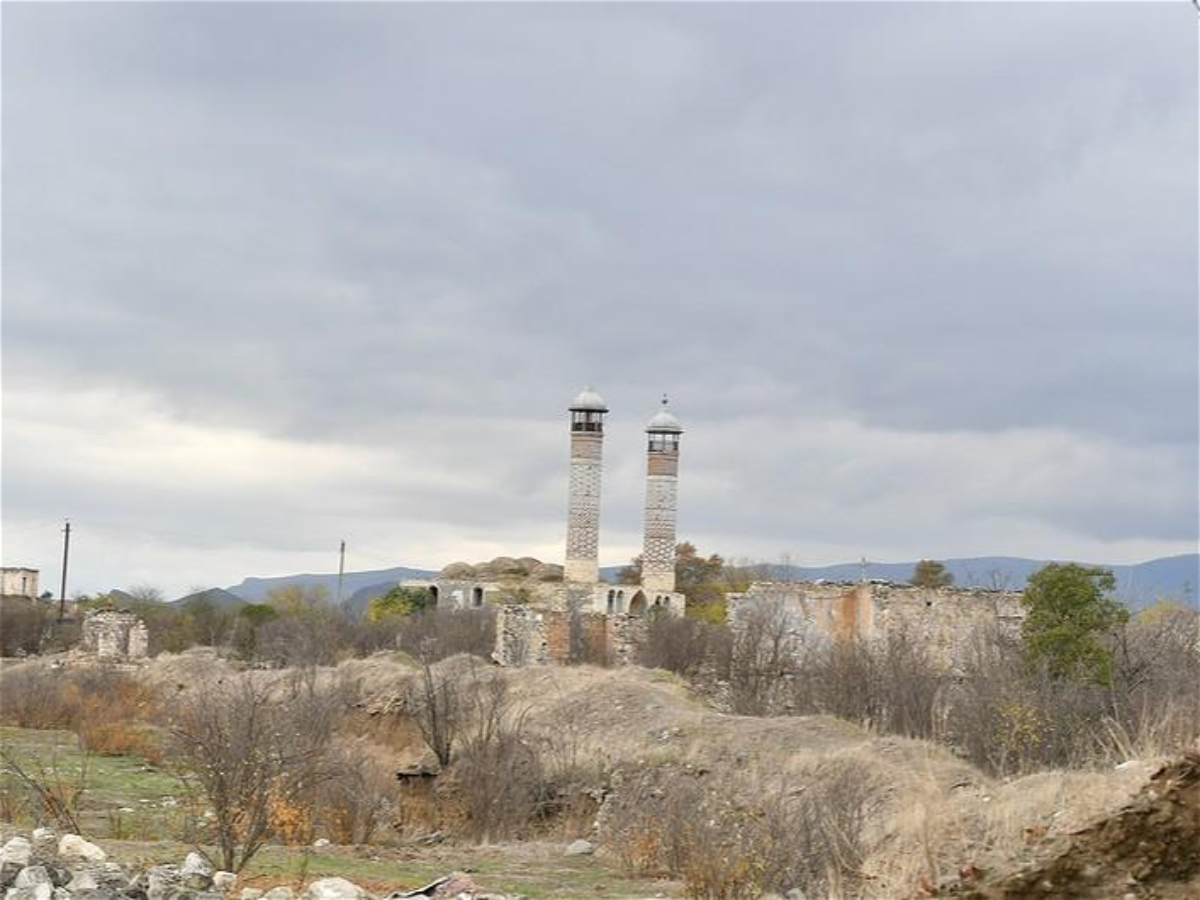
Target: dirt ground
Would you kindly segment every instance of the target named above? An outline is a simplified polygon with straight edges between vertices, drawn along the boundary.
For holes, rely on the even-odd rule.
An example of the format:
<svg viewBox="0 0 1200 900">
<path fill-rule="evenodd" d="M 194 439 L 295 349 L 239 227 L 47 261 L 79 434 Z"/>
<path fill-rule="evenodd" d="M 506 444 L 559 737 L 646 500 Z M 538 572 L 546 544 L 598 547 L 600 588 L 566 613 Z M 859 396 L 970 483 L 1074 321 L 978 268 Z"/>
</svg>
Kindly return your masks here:
<svg viewBox="0 0 1200 900">
<path fill-rule="evenodd" d="M 1132 760 L 1105 771 L 1042 773 L 1008 781 L 995 780 L 934 743 L 877 735 L 831 717 L 750 718 L 716 712 L 678 678 L 662 671 L 577 667 L 498 670 L 507 681 L 515 709 L 522 711 L 529 734 L 555 750 L 614 767 L 689 766 L 718 789 L 735 784 L 794 784 L 799 790 L 815 763 L 843 757 L 864 763 L 884 787 L 886 798 L 871 835 L 873 850 L 863 866 L 869 897 L 891 900 L 954 894 L 979 900 L 1059 897 L 1179 900 L 1200 898 L 1196 872 L 1200 859 L 1200 762 L 1188 760 Z M 343 679 L 357 686 L 361 719 L 358 737 L 377 741 L 380 757 L 392 760 L 421 754 L 413 733 L 395 726 L 403 685 L 417 673 L 411 661 L 400 654 L 381 654 L 324 671 L 322 677 Z M 139 670 L 139 676 L 180 695 L 233 673 L 234 667 L 203 652 L 160 657 Z M 474 864 L 491 851 L 448 844 L 419 851 L 431 862 L 413 875 L 436 874 Z M 674 894 L 672 885 L 619 888 L 601 847 L 599 884 L 560 896 L 622 896 Z M 505 850 L 508 859 L 541 860 L 533 868 L 554 862 L 553 853 L 530 847 Z M 470 667 L 487 665 L 457 657 L 438 665 L 453 677 L 470 678 Z M 553 885 L 540 885 L 530 896 L 559 896 Z M 379 849 L 376 857 L 403 851 Z"/>
</svg>

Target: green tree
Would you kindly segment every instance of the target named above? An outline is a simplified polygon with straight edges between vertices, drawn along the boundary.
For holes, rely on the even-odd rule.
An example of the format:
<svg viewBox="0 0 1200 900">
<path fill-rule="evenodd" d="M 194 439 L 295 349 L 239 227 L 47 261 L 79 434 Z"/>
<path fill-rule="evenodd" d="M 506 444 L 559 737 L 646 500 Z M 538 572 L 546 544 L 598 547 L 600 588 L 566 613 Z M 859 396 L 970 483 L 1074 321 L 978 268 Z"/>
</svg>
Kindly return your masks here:
<svg viewBox="0 0 1200 900">
<path fill-rule="evenodd" d="M 431 596 L 428 590 L 397 585 L 383 595 L 372 599 L 367 606 L 365 617 L 368 622 L 377 623 L 390 618 L 408 616 L 423 609 L 430 601 Z"/>
<path fill-rule="evenodd" d="M 234 650 L 241 658 L 250 659 L 256 655 L 258 648 L 258 633 L 260 628 L 267 623 L 278 619 L 280 614 L 275 607 L 265 603 L 249 604 L 241 608 L 236 614 L 231 641 Z"/>
<path fill-rule="evenodd" d="M 942 562 L 934 560 L 922 559 L 915 566 L 909 582 L 914 586 L 927 588 L 950 587 L 954 582 L 954 574 L 947 570 Z"/>
<path fill-rule="evenodd" d="M 1112 571 L 1071 563 L 1065 564 L 1051 563 L 1030 577 L 1022 597 L 1027 616 L 1022 625 L 1023 651 L 1026 665 L 1032 667 L 1044 665 L 1052 676 L 1102 684 L 1111 683 L 1112 657 L 1109 639 L 1117 628 L 1128 620 L 1128 612 L 1117 600 L 1106 595 L 1116 587 Z"/>
</svg>

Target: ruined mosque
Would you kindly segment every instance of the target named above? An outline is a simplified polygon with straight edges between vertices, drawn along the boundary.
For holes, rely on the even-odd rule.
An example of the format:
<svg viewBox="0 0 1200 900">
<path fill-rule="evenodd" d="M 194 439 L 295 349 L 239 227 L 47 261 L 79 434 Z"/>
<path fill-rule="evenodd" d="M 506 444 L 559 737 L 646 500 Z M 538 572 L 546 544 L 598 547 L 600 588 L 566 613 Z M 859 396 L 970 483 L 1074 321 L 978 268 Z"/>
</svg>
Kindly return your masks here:
<svg viewBox="0 0 1200 900">
<path fill-rule="evenodd" d="M 598 560 L 605 415 L 610 411 L 602 396 L 588 386 L 569 405 L 570 458 L 566 550 L 563 566 L 543 563 L 535 559 L 502 557 L 475 565 L 459 561 L 445 567 L 433 581 L 406 581 L 403 586 L 428 589 L 441 609 L 462 609 L 495 606 L 498 610 L 496 660 L 507 664 L 560 661 L 566 653 L 571 619 L 584 621 L 591 634 L 606 644 L 610 655 L 620 662 L 633 651 L 630 645 L 641 621 L 651 614 L 682 615 L 686 597 L 675 590 L 675 550 L 679 453 L 682 428 L 664 396 L 660 408 L 647 425 L 645 504 L 642 576 L 639 584 L 615 585 L 600 581 Z"/>
<path fill-rule="evenodd" d="M 602 397 L 588 386 L 569 405 L 570 466 L 565 560 L 561 566 L 529 558 L 500 557 L 480 564 L 451 563 L 432 581 L 405 581 L 403 586 L 428 590 L 440 609 L 495 608 L 497 612 L 495 660 L 505 666 L 565 662 L 582 633 L 617 665 L 634 661 L 650 615 L 683 615 L 687 598 L 675 589 L 675 548 L 681 423 L 670 410 L 666 396 L 647 426 L 644 527 L 641 582 L 622 586 L 600 581 L 598 561 L 604 426 L 609 409 Z M 900 631 L 910 634 L 948 662 L 965 646 L 965 637 L 977 627 L 991 623 L 1016 628 L 1023 616 L 1019 592 L 946 587 L 930 588 L 863 580 L 856 583 L 760 582 L 727 597 L 729 623 L 736 629 L 757 609 L 773 606 L 782 610 L 797 638 L 877 640 Z"/>
</svg>

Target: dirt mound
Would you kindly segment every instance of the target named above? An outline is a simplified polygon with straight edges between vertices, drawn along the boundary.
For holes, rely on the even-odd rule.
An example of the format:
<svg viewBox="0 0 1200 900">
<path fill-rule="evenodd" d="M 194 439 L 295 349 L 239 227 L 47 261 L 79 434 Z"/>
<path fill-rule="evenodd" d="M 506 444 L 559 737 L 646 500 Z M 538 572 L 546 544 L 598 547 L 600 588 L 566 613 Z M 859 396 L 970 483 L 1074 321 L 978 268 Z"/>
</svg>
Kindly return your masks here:
<svg viewBox="0 0 1200 900">
<path fill-rule="evenodd" d="M 1113 898 L 1153 898 L 1157 900 L 1194 900 L 1200 896 L 1200 754 L 1191 754 L 1161 767 L 1127 806 L 1069 835 L 1052 838 L 1030 849 L 1033 859 L 1012 873 L 979 876 L 971 867 L 960 876 L 960 882 L 942 894 L 977 900 L 1037 900 L 1041 898 L 1075 898 L 1089 900 Z"/>
</svg>

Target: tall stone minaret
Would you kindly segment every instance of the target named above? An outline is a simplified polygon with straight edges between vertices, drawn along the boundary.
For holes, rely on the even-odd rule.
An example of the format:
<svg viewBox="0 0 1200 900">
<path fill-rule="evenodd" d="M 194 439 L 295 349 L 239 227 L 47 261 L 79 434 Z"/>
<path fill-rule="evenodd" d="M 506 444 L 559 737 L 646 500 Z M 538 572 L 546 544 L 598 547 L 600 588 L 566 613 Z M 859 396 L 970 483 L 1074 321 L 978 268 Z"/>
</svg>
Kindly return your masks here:
<svg viewBox="0 0 1200 900">
<path fill-rule="evenodd" d="M 588 386 L 575 399 L 570 407 L 571 446 L 568 525 L 564 577 L 566 582 L 598 583 L 598 544 L 603 435 L 603 419 L 608 410 L 602 397 Z"/>
<path fill-rule="evenodd" d="M 683 431 L 678 420 L 667 408 L 668 400 L 664 394 L 661 408 L 647 426 L 648 442 L 644 540 L 642 570 L 642 587 L 647 592 L 673 592 L 675 588 L 675 557 L 678 465 L 680 436 Z"/>
</svg>

